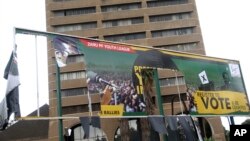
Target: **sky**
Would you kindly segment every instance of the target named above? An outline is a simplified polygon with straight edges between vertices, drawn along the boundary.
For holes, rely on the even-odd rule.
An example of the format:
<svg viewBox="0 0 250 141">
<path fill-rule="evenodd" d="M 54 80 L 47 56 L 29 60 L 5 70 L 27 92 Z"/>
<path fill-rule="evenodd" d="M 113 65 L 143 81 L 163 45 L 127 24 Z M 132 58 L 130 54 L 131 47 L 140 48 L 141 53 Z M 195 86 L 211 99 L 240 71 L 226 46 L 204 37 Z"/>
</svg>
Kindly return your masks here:
<svg viewBox="0 0 250 141">
<path fill-rule="evenodd" d="M 250 21 L 249 16 L 250 10 L 249 8 L 250 4 L 250 0 L 236 0 L 238 1 L 230 0 L 196 0 L 196 3 L 199 19 L 202 32 L 204 44 L 206 51 L 206 55 L 216 57 L 224 58 L 228 59 L 239 60 L 240 63 L 245 84 L 248 94 L 248 100 L 250 97 L 250 76 L 249 69 L 250 71 L 249 58 L 249 49 L 250 45 L 248 32 L 250 34 Z M 245 119 L 250 117 L 235 117 L 234 119 L 236 124 L 242 123 Z M 222 118 L 223 125 L 228 129 L 229 127 L 227 123 L 227 118 Z"/>
<path fill-rule="evenodd" d="M 247 73 L 250 69 L 248 53 L 248 48 L 250 45 L 248 33 L 250 33 L 250 21 L 249 17 L 250 9 L 249 10 L 250 0 L 240 0 L 236 1 L 224 0 L 196 0 L 197 9 L 206 52 L 208 56 L 230 59 L 239 60 L 240 62 L 245 84 L 248 94 L 250 90 L 250 73 Z M 23 116 L 27 115 L 37 108 L 37 92 L 39 95 L 39 104 L 41 107 L 44 103 L 48 103 L 47 66 L 47 55 L 46 44 L 39 44 L 47 40 L 43 37 L 38 37 L 36 45 L 34 36 L 23 35 L 19 35 L 15 37 L 17 45 L 19 45 L 17 50 L 19 70 L 21 84 L 20 89 L 20 98 L 21 112 Z M 45 4 L 45 0 L 24 0 L 20 1 L 12 0 L 0 0 L 0 46 L 1 50 L 0 53 L 0 76 L 3 75 L 4 69 L 12 52 L 14 42 L 13 27 L 18 27 L 42 31 L 46 31 Z M 0 98 L 1 100 L 6 90 L 6 80 L 2 77 L 0 77 Z M 236 124 L 240 124 L 246 118 L 235 118 Z M 38 57 L 38 69 L 36 69 L 36 53 L 35 46 L 37 46 Z M 226 123 L 226 118 L 222 118 L 223 122 Z M 39 74 L 37 78 L 36 72 Z"/>
<path fill-rule="evenodd" d="M 18 46 L 17 51 L 19 72 L 20 80 L 21 84 L 19 88 L 21 113 L 23 117 L 37 109 L 37 92 L 39 93 L 39 105 L 41 106 L 48 102 L 47 67 L 47 49 L 46 44 L 39 44 L 45 41 L 45 37 L 37 37 L 38 67 L 38 80 L 36 73 L 36 62 L 35 37 L 26 35 L 25 36 L 20 34 L 15 37 Z M 45 0 L 24 0 L 20 1 L 12 0 L 0 0 L 0 20 L 1 18 L 0 27 L 0 49 L 1 47 L 0 56 L 0 98 L 1 100 L 6 90 L 6 81 L 3 77 L 4 70 L 11 54 L 13 47 L 14 42 L 13 27 L 17 27 L 37 30 L 46 31 L 45 4 Z M 39 91 L 37 91 L 37 83 L 38 81 L 38 87 Z"/>
</svg>

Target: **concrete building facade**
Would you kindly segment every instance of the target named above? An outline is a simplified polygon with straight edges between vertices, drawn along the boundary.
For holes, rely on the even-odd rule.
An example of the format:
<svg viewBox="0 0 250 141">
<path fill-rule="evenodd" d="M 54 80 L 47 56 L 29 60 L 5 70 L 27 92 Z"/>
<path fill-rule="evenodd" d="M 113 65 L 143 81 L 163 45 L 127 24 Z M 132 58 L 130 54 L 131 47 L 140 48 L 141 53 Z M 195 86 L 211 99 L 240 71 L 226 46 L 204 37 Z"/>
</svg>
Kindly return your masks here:
<svg viewBox="0 0 250 141">
<path fill-rule="evenodd" d="M 104 0 L 46 0 L 46 9 L 47 31 L 73 35 L 78 36 L 124 43 L 141 45 L 200 54 L 205 55 L 205 51 L 197 12 L 195 0 Z M 86 79 L 85 64 L 82 62 L 84 55 L 82 54 L 69 56 L 68 61 L 68 65 L 60 69 L 61 73 L 62 114 L 65 116 L 76 117 L 89 115 L 88 108 L 87 88 Z M 159 77 L 161 81 L 168 81 L 168 85 L 163 84 L 161 89 L 165 115 L 172 115 L 171 104 L 171 100 L 174 95 L 177 95 L 177 87 L 179 87 L 181 94 L 185 100 L 186 89 L 185 82 L 182 74 L 178 74 L 179 85 L 177 86 L 175 82 L 175 74 L 167 71 L 159 71 Z M 48 47 L 49 94 L 50 116 L 57 116 L 56 79 L 55 73 L 56 73 L 54 50 L 49 44 Z M 98 135 L 110 141 L 114 140 L 118 140 L 119 128 L 120 124 L 119 119 L 101 119 L 102 131 L 98 131 Z M 225 140 L 223 127 L 219 117 L 203 118 L 204 125 L 209 125 L 211 129 L 210 135 L 204 132 L 204 136 L 212 136 L 216 140 Z M 63 120 L 64 128 L 71 129 L 71 138 L 78 141 L 82 140 L 82 131 L 79 119 L 67 119 Z M 49 126 L 49 141 L 58 140 L 58 124 L 57 120 L 51 120 Z M 100 99 L 99 94 L 91 95 L 92 101 L 92 108 L 95 116 L 100 109 Z M 174 115 L 180 112 L 179 102 L 175 102 L 174 107 Z"/>
</svg>

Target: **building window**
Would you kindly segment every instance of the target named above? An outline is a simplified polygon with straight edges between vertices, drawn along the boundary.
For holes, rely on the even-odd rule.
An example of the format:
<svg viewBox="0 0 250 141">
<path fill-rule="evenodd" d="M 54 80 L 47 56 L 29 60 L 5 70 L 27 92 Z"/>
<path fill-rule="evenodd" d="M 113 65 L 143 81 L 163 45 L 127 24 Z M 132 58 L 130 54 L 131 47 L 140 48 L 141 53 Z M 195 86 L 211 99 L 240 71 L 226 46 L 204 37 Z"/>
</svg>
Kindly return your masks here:
<svg viewBox="0 0 250 141">
<path fill-rule="evenodd" d="M 90 22 L 88 23 L 73 24 L 65 25 L 60 25 L 54 26 L 55 32 L 63 32 L 72 31 L 83 30 L 87 29 L 96 28 L 97 26 L 97 22 Z"/>
<path fill-rule="evenodd" d="M 193 27 L 189 28 L 185 28 L 173 29 L 166 30 L 152 31 L 152 36 L 153 38 L 171 36 L 175 36 L 188 35 L 193 33 Z"/>
<path fill-rule="evenodd" d="M 182 51 L 188 52 L 189 51 L 195 50 L 197 47 L 197 43 L 187 43 L 183 44 L 171 45 L 160 46 L 156 46 L 154 47 L 160 48 L 169 49 L 169 50 Z"/>
<path fill-rule="evenodd" d="M 67 106 L 62 108 L 62 111 L 63 115 L 69 114 L 82 113 L 89 112 L 89 108 L 87 103 L 86 105 L 81 105 Z M 100 103 L 92 103 L 91 105 L 92 107 L 92 111 L 100 111 L 101 107 L 100 109 Z"/>
<path fill-rule="evenodd" d="M 178 20 L 183 19 L 187 19 L 191 17 L 191 14 L 189 13 L 179 13 L 177 14 L 172 14 L 162 15 L 158 15 L 150 16 L 149 18 L 150 22 L 158 22 L 167 21 Z"/>
<path fill-rule="evenodd" d="M 83 54 L 80 54 L 76 55 L 69 55 L 67 59 L 67 64 L 74 63 L 84 62 L 84 55 Z"/>
<path fill-rule="evenodd" d="M 96 11 L 95 7 L 89 7 L 87 8 L 72 9 L 62 10 L 55 11 L 53 12 L 55 17 L 60 16 L 67 16 L 78 15 L 85 14 L 96 13 Z"/>
<path fill-rule="evenodd" d="M 84 131 L 81 125 L 82 124 L 79 124 L 75 126 L 76 127 L 71 128 L 71 132 L 70 139 L 74 141 L 107 141 L 107 137 L 105 133 L 102 129 L 96 128 L 92 126 L 90 126 L 89 131 L 90 134 L 88 139 L 84 139 Z"/>
<path fill-rule="evenodd" d="M 133 40 L 146 38 L 146 36 L 145 32 L 141 32 L 141 33 L 124 34 L 116 35 L 112 35 L 104 36 L 104 39 L 107 40 L 111 41 L 120 42 L 128 40 Z"/>
<path fill-rule="evenodd" d="M 113 5 L 106 6 L 102 6 L 101 9 L 102 12 L 112 12 L 117 11 L 128 10 L 137 9 L 141 8 L 141 3 L 131 3 L 127 4 Z"/>
<path fill-rule="evenodd" d="M 76 72 L 71 72 L 61 73 L 60 75 L 60 79 L 63 80 L 70 80 L 77 79 L 86 78 L 86 74 L 85 71 L 78 71 Z"/>
<path fill-rule="evenodd" d="M 166 95 L 162 96 L 162 103 L 171 103 L 173 99 L 173 102 L 180 102 L 179 95 L 178 94 L 174 94 L 172 95 Z M 180 96 L 182 100 L 186 101 L 187 100 L 187 96 L 186 93 L 181 93 Z"/>
<path fill-rule="evenodd" d="M 177 84 L 180 85 L 185 85 L 185 80 L 183 76 L 181 77 L 177 77 L 177 80 L 175 77 L 169 78 L 164 78 L 159 80 L 160 85 L 161 87 L 168 86 L 177 86 Z M 178 84 L 177 82 L 178 80 Z"/>
<path fill-rule="evenodd" d="M 103 27 L 105 28 L 110 27 L 121 26 L 125 26 L 130 25 L 143 23 L 143 17 L 137 17 L 139 18 L 124 19 L 115 20 L 105 21 L 103 23 Z"/>
<path fill-rule="evenodd" d="M 188 3 L 188 0 L 167 0 L 163 1 L 163 0 L 162 1 L 158 0 L 156 1 L 148 1 L 147 3 L 147 7 L 156 7 L 165 6 L 172 5 L 183 4 Z"/>
<path fill-rule="evenodd" d="M 72 96 L 83 95 L 87 94 L 88 91 L 87 88 L 76 88 L 72 89 L 67 89 L 61 90 L 61 96 L 64 97 Z"/>
</svg>

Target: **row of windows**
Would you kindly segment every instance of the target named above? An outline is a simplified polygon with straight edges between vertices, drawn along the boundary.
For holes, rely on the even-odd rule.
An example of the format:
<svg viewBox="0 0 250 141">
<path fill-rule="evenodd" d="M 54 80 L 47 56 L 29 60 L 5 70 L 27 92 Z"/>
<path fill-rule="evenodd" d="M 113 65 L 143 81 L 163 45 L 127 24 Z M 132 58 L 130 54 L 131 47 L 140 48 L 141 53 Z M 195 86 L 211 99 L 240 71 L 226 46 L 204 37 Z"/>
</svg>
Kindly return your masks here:
<svg viewBox="0 0 250 141">
<path fill-rule="evenodd" d="M 84 62 L 84 55 L 83 54 L 79 54 L 77 55 L 72 55 L 68 56 L 67 60 L 67 64 L 74 63 Z"/>
<path fill-rule="evenodd" d="M 71 72 L 61 73 L 60 76 L 61 80 L 68 80 L 77 79 L 86 78 L 86 74 L 85 71 L 80 71 L 76 72 Z"/>
<path fill-rule="evenodd" d="M 105 28 L 110 27 L 121 26 L 125 26 L 130 25 L 143 23 L 144 21 L 143 17 L 136 17 L 138 18 L 124 19 L 115 20 L 105 21 L 103 23 L 103 27 Z M 154 22 L 167 21 L 174 20 L 187 19 L 191 17 L 191 13 L 178 13 L 176 14 L 157 15 L 151 16 L 150 15 L 149 20 L 150 22 Z"/>
<path fill-rule="evenodd" d="M 105 6 L 101 6 L 101 12 L 113 12 L 127 10 L 131 10 L 138 9 L 142 8 L 141 3 L 125 3 L 127 4 L 109 5 Z M 91 13 L 96 13 L 96 11 L 95 7 L 90 7 L 92 8 L 88 8 L 74 9 L 54 11 L 54 15 L 57 16 L 67 16 L 83 14 L 88 14 L 88 12 Z M 172 5 L 183 4 L 188 2 L 188 0 L 176 0 L 166 1 L 162 1 L 156 0 L 158 1 L 148 1 L 147 3 L 147 7 L 156 7 Z M 71 0 L 53 0 L 57 2 L 69 1 Z"/>
<path fill-rule="evenodd" d="M 189 19 L 191 17 L 191 13 L 175 13 L 177 14 L 173 14 L 159 15 L 149 16 L 149 21 L 152 22 L 168 21 L 175 20 L 185 19 Z"/>
<path fill-rule="evenodd" d="M 115 20 L 109 21 L 105 21 L 103 22 L 103 26 L 104 28 L 111 27 L 120 26 L 124 26 L 136 24 L 143 23 L 144 21 L 143 22 L 143 17 L 139 17 L 137 18 L 125 19 Z"/>
<path fill-rule="evenodd" d="M 94 7 L 85 7 L 87 8 L 71 9 L 63 10 L 59 10 L 53 11 L 55 17 L 56 16 L 67 16 L 78 15 L 85 14 L 96 13 L 96 8 Z M 112 12 L 126 10 L 138 9 L 141 8 L 141 4 L 139 3 L 133 3 L 129 4 L 124 4 L 108 6 L 102 6 L 101 9 L 102 12 Z"/>
<path fill-rule="evenodd" d="M 130 3 L 128 4 L 121 4 L 117 5 L 103 6 L 101 7 L 101 11 L 104 12 L 112 12 L 126 10 L 138 9 L 141 8 L 141 4 L 139 3 Z"/>
<path fill-rule="evenodd" d="M 162 48 L 171 50 L 180 51 L 187 51 L 185 52 L 190 51 L 191 51 L 197 48 L 197 43 L 187 43 L 183 44 L 171 45 L 159 46 L 155 46 L 158 48 Z"/>
<path fill-rule="evenodd" d="M 152 31 L 152 37 L 154 38 L 161 37 L 165 37 L 179 35 L 188 35 L 193 33 L 193 27 L 189 28 L 185 28 L 175 29 L 166 30 Z"/>
<path fill-rule="evenodd" d="M 56 32 L 60 32 L 73 31 L 89 29 L 93 28 L 97 28 L 97 22 L 95 21 L 96 22 L 81 23 L 64 25 L 60 25 L 54 26 Z M 124 19 L 120 19 L 105 21 L 103 21 L 103 28 L 113 27 L 120 26 L 126 26 L 136 24 L 144 23 L 144 21 L 143 17 L 135 17 L 137 18 Z M 185 19 L 187 19 L 191 17 L 191 13 L 177 13 L 175 14 L 158 15 L 150 16 L 149 18 L 150 22 L 154 22 L 169 21 Z"/>
<path fill-rule="evenodd" d="M 87 88 L 76 88 L 72 89 L 67 89 L 61 90 L 61 96 L 64 97 L 73 96 L 82 95 L 86 95 L 88 92 Z"/>
<path fill-rule="evenodd" d="M 147 4 L 148 7 L 156 7 L 165 6 L 172 5 L 183 4 L 188 3 L 188 0 L 161 0 L 163 1 L 159 0 L 154 0 L 156 1 L 148 1 Z"/>
<path fill-rule="evenodd" d="M 104 40 L 107 40 L 117 42 L 122 42 L 128 40 L 133 40 L 146 38 L 146 33 L 144 32 L 140 32 L 142 33 L 138 33 L 126 34 L 114 35 L 104 36 Z"/>
<path fill-rule="evenodd" d="M 63 107 L 62 110 L 63 115 L 67 114 L 71 114 L 80 113 L 89 112 L 89 108 L 87 104 L 85 105 L 79 105 L 71 106 Z M 100 111 L 100 103 L 93 103 L 91 104 L 92 110 L 93 111 Z"/>
<path fill-rule="evenodd" d="M 96 13 L 96 11 L 95 7 L 90 7 L 86 8 L 73 9 L 63 10 L 54 11 L 54 16 L 58 17 L 59 16 L 67 16 L 78 15 L 85 14 Z"/>
<path fill-rule="evenodd" d="M 173 99 L 173 102 L 179 102 L 180 100 L 177 94 L 173 94 L 175 95 L 166 95 L 162 96 L 162 103 L 171 103 Z M 183 101 L 186 101 L 187 99 L 187 97 L 186 93 L 181 93 L 180 96 Z"/>
<path fill-rule="evenodd" d="M 177 36 L 184 35 L 188 35 L 193 33 L 193 27 L 191 28 L 186 28 L 174 29 L 166 30 L 152 31 L 152 36 L 153 38 L 162 37 L 174 36 L 179 35 Z M 146 34 L 145 32 L 141 32 L 139 33 L 126 34 L 114 35 L 104 36 L 104 39 L 107 40 L 117 42 L 122 42 L 128 40 L 142 39 L 146 38 Z"/>
<path fill-rule="evenodd" d="M 82 23 L 76 24 L 62 25 L 54 26 L 55 31 L 58 32 L 62 32 L 73 31 L 82 30 L 94 28 L 97 28 L 97 22 L 90 22 L 88 23 Z"/>
<path fill-rule="evenodd" d="M 160 79 L 159 82 L 161 87 L 164 86 L 177 86 L 177 84 L 180 85 L 185 85 L 185 81 L 184 77 L 177 77 L 177 80 L 174 76 L 173 78 L 168 78 Z"/>
</svg>

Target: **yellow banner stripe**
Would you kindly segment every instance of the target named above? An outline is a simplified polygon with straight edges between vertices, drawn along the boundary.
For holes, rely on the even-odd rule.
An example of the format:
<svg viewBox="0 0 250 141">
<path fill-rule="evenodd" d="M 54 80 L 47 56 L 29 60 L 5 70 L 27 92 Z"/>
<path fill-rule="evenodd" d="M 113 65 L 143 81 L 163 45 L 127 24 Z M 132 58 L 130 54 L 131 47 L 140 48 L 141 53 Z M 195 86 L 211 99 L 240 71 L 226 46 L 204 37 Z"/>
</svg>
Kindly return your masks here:
<svg viewBox="0 0 250 141">
<path fill-rule="evenodd" d="M 196 91 L 194 95 L 194 99 L 197 111 L 200 114 L 228 114 L 238 112 L 249 112 L 249 105 L 247 99 L 246 94 L 238 92 L 228 91 Z"/>
</svg>

